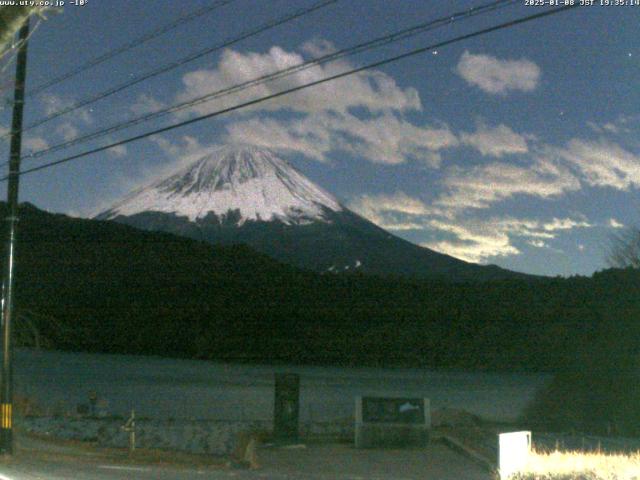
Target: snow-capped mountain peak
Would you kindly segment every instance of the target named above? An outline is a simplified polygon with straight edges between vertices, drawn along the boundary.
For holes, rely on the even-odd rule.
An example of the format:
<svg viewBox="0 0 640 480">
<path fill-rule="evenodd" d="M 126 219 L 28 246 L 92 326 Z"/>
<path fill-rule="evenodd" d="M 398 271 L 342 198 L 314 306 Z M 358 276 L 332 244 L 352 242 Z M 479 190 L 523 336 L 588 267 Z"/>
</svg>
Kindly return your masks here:
<svg viewBox="0 0 640 480">
<path fill-rule="evenodd" d="M 325 211 L 341 211 L 342 207 L 334 197 L 312 182 L 272 151 L 250 146 L 228 146 L 222 147 L 168 176 L 133 192 L 97 217 L 104 219 L 133 215 L 144 212 L 159 212 L 188 217 L 190 221 L 195 221 L 213 213 L 222 219 L 230 212 L 239 211 L 239 224 L 249 221 L 267 221 L 278 220 L 286 224 L 302 224 L 317 220 L 326 221 Z"/>
</svg>

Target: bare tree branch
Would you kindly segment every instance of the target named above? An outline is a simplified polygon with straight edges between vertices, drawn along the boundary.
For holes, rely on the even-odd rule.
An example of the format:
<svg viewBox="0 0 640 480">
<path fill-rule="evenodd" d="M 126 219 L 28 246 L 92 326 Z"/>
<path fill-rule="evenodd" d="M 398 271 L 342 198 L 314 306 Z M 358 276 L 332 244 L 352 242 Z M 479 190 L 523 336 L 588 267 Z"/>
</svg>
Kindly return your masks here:
<svg viewBox="0 0 640 480">
<path fill-rule="evenodd" d="M 636 228 L 628 228 L 623 233 L 613 236 L 610 249 L 607 255 L 607 262 L 609 266 L 616 268 L 640 268 L 640 229 Z"/>
</svg>

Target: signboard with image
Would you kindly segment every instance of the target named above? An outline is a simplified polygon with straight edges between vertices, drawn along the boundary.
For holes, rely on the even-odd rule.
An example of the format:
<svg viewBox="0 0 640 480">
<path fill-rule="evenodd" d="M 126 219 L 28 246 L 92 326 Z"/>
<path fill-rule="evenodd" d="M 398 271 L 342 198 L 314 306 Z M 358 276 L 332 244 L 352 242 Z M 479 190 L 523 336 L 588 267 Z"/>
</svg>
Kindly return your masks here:
<svg viewBox="0 0 640 480">
<path fill-rule="evenodd" d="M 413 446 L 424 446 L 428 441 L 428 434 L 431 426 L 430 407 L 430 402 L 428 398 L 405 397 L 386 397 L 365 396 L 356 398 L 356 409 L 355 442 L 357 448 Z"/>
<path fill-rule="evenodd" d="M 362 397 L 362 411 L 363 421 L 369 423 L 390 423 L 413 424 L 424 424 L 426 421 L 424 413 L 424 399 L 420 398 L 395 398 L 373 397 Z"/>
</svg>

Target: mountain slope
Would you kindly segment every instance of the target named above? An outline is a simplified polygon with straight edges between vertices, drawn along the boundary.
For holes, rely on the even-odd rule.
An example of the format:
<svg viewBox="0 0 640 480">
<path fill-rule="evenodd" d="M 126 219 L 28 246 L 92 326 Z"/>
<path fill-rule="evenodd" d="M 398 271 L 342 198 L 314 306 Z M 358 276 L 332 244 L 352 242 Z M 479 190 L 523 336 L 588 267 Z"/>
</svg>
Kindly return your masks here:
<svg viewBox="0 0 640 480">
<path fill-rule="evenodd" d="M 412 244 L 389 233 L 344 207 L 334 198 L 272 152 L 251 147 L 224 147 L 167 177 L 135 191 L 95 218 L 113 220 L 139 228 L 174 233 L 215 244 L 243 243 L 280 261 L 319 272 L 345 272 L 360 271 L 374 274 L 411 276 L 459 281 L 486 280 L 524 276 L 492 266 L 479 266 Z"/>
</svg>

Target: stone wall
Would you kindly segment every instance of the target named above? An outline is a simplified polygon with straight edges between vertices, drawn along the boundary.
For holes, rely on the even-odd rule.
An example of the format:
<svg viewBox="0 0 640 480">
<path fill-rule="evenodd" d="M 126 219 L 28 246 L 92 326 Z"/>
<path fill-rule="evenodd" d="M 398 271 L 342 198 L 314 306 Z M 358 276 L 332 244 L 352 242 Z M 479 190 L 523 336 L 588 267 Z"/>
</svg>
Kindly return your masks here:
<svg viewBox="0 0 640 480">
<path fill-rule="evenodd" d="M 136 448 L 165 449 L 225 456 L 231 453 L 236 445 L 237 437 L 240 432 L 266 430 L 269 426 L 255 422 L 188 421 L 152 420 L 136 419 Z M 97 418 L 33 417 L 26 417 L 15 424 L 24 431 L 47 435 L 57 438 L 69 440 L 89 441 L 105 447 L 127 448 L 129 444 L 129 433 L 122 428 L 125 422 L 121 419 Z"/>
<path fill-rule="evenodd" d="M 268 436 L 272 429 L 272 423 L 263 421 L 164 420 L 136 419 L 136 448 L 164 449 L 220 456 L 229 455 L 235 448 L 238 436 L 242 432 L 261 432 Z M 16 419 L 16 426 L 24 431 L 62 439 L 94 442 L 100 446 L 122 448 L 127 448 L 129 443 L 129 433 L 122 428 L 126 420 L 118 418 L 54 417 L 42 416 Z M 300 425 L 301 441 L 316 440 L 352 441 L 355 427 L 350 419 L 332 422 L 307 422 Z"/>
</svg>

